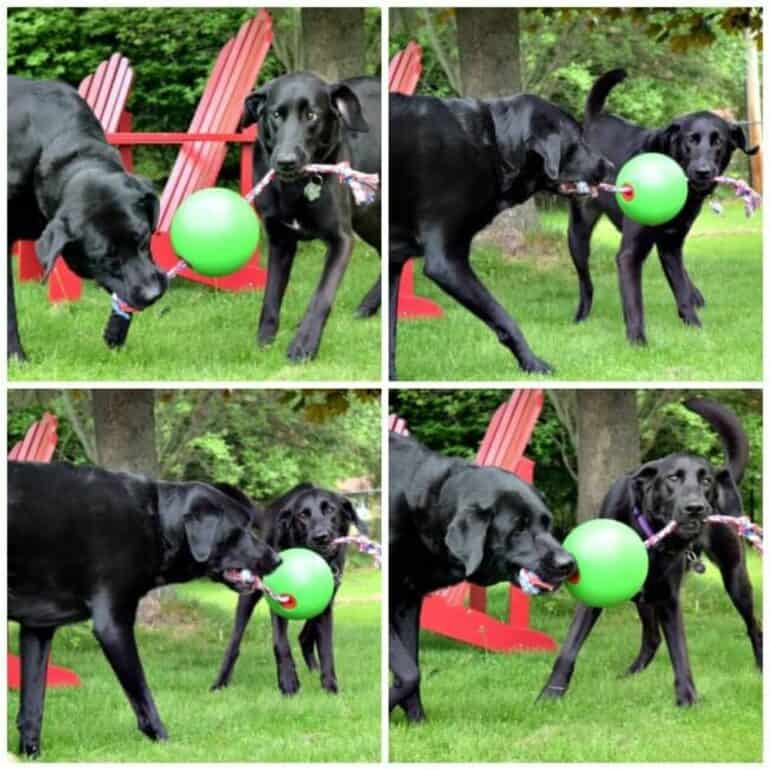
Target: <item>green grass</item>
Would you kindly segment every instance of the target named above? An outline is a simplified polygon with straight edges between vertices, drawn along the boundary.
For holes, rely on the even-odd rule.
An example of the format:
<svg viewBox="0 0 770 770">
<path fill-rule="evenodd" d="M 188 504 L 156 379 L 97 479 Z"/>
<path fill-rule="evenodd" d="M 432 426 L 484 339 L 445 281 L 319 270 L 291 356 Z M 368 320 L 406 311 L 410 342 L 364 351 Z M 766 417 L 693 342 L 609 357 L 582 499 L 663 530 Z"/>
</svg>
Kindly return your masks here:
<svg viewBox="0 0 770 770">
<path fill-rule="evenodd" d="M 644 296 L 648 345 L 644 349 L 626 342 L 615 264 L 619 236 L 606 217 L 599 224 L 593 238 L 591 264 L 595 287 L 593 312 L 586 322 L 577 325 L 572 321 L 577 304 L 577 279 L 566 244 L 566 212 L 545 213 L 541 217 L 543 231 L 524 257 L 502 258 L 495 247 L 476 245 L 473 254 L 473 266 L 501 303 L 520 324 L 533 351 L 552 365 L 559 380 L 658 380 L 709 380 L 752 381 L 761 379 L 762 285 L 761 214 L 745 220 L 742 205 L 730 203 L 721 217 L 705 209 L 686 242 L 685 261 L 691 276 L 706 298 L 707 306 L 699 312 L 703 328 L 686 327 L 681 321 L 655 251 L 648 259 L 644 271 Z M 489 329 L 422 275 L 421 259 L 416 264 L 416 291 L 438 302 L 446 313 L 442 319 L 413 320 L 399 324 L 398 373 L 401 380 L 466 380 L 485 381 L 536 378 L 520 371 L 514 358 Z"/>
<path fill-rule="evenodd" d="M 51 305 L 47 300 L 46 288 L 36 282 L 16 284 L 21 336 L 29 361 L 9 364 L 10 381 L 178 380 L 195 381 L 207 380 L 358 381 L 379 379 L 381 356 L 380 315 L 364 320 L 355 319 L 354 310 L 379 273 L 379 255 L 359 241 L 343 279 L 315 361 L 299 365 L 291 364 L 285 354 L 319 280 L 323 264 L 324 249 L 320 241 L 300 246 L 284 302 L 278 336 L 270 348 L 256 348 L 256 330 L 264 292 L 228 293 L 175 278 L 168 293 L 158 304 L 138 315 L 133 321 L 125 349 L 111 352 L 100 338 L 111 307 L 106 293 L 92 282 L 84 282 L 85 292 L 78 302 Z"/>
<path fill-rule="evenodd" d="M 371 568 L 348 570 L 335 605 L 335 662 L 341 692 L 334 697 L 321 689 L 319 675 L 307 671 L 295 640 L 302 625 L 291 622 L 290 631 L 301 684 L 300 692 L 290 699 L 281 695 L 277 688 L 268 613 L 260 602 L 246 634 L 232 683 L 227 689 L 212 693 L 208 689 L 217 671 L 230 630 L 236 598 L 234 593 L 209 581 L 178 586 L 178 600 L 169 608 L 178 624 L 138 629 L 138 643 L 146 674 L 170 740 L 153 744 L 136 729 L 135 719 L 115 677 L 86 624 L 64 628 L 54 637 L 53 656 L 55 663 L 75 669 L 83 680 L 83 688 L 47 691 L 42 739 L 42 756 L 46 761 L 253 762 L 376 762 L 380 757 L 380 573 Z M 18 707 L 18 692 L 9 693 L 7 725 L 10 749 L 17 749 L 17 733 L 14 721 Z M 18 651 L 15 626 L 9 638 L 10 650 Z"/>
<path fill-rule="evenodd" d="M 648 670 L 634 677 L 618 678 L 639 651 L 640 627 L 632 604 L 605 611 L 581 652 L 569 692 L 561 702 L 533 702 L 550 674 L 554 653 L 497 654 L 480 651 L 431 634 L 424 634 L 421 655 L 423 678 L 422 690 L 428 721 L 416 726 L 407 725 L 400 711 L 390 722 L 390 760 L 396 762 L 487 762 L 760 762 L 762 758 L 762 684 L 743 625 L 722 588 L 718 570 L 709 562 L 705 576 L 690 575 L 683 592 L 689 653 L 700 702 L 692 708 L 679 708 L 674 705 L 673 674 L 664 644 Z M 551 634 L 559 643 L 565 635 L 575 602 L 563 591 L 532 602 L 532 626 Z M 758 558 L 751 553 L 750 564 L 758 614 L 761 610 L 761 568 Z M 505 604 L 507 589 L 497 586 L 491 593 L 491 607 L 500 614 Z"/>
</svg>

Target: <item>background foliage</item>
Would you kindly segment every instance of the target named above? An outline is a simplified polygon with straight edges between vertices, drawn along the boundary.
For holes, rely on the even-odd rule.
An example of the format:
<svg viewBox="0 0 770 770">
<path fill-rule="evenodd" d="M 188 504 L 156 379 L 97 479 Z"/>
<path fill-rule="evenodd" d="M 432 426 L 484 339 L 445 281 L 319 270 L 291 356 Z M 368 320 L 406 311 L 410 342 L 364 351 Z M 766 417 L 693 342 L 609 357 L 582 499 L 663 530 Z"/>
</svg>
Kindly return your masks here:
<svg viewBox="0 0 770 770">
<path fill-rule="evenodd" d="M 177 480 L 214 480 L 236 484 L 256 500 L 268 500 L 304 480 L 334 488 L 339 479 L 367 475 L 378 488 L 380 483 L 380 397 L 378 391 L 177 390 L 156 392 L 155 415 L 158 451 L 162 477 Z M 95 462 L 88 454 L 79 433 L 93 434 L 89 391 L 11 391 L 9 395 L 8 450 L 23 437 L 30 424 L 48 409 L 59 417 L 59 440 L 55 458 L 76 463 Z"/>
<path fill-rule="evenodd" d="M 256 10 L 252 8 L 114 8 L 14 8 L 8 10 L 7 59 L 9 73 L 25 77 L 63 80 L 75 86 L 105 58 L 118 51 L 130 59 L 135 71 L 134 87 L 127 108 L 134 114 L 134 129 L 138 131 L 184 131 L 189 123 L 215 59 L 223 45 Z M 257 83 L 266 82 L 294 68 L 301 56 L 299 35 L 300 13 L 298 8 L 269 9 L 273 19 L 275 43 L 271 46 Z M 179 148 L 175 147 L 138 147 L 135 151 L 135 170 L 154 181 L 160 189 Z M 367 38 L 366 71 L 372 75 L 380 70 L 380 9 L 369 8 L 365 16 Z M 236 180 L 238 176 L 237 156 L 231 150 L 222 175 L 222 180 Z"/>
<path fill-rule="evenodd" d="M 473 459 L 496 407 L 511 395 L 509 390 L 396 390 L 391 392 L 390 410 L 405 419 L 412 435 L 432 449 L 446 454 Z M 648 403 L 656 392 L 639 390 L 638 394 L 643 460 L 647 461 L 677 451 L 686 451 L 705 456 L 719 468 L 724 462 L 724 454 L 718 435 L 700 418 L 681 405 L 695 391 L 669 391 L 667 399 L 659 399 L 655 405 Z M 548 397 L 525 454 L 535 461 L 535 484 L 543 493 L 554 514 L 557 529 L 565 530 L 573 526 L 577 494 L 576 483 L 567 466 L 576 467 L 577 460 L 575 450 L 550 401 Z M 761 519 L 762 503 L 762 409 L 761 390 L 722 390 L 718 391 L 697 391 L 697 395 L 710 396 L 732 408 L 741 420 L 750 442 L 749 463 L 741 487 L 747 514 Z"/>
</svg>

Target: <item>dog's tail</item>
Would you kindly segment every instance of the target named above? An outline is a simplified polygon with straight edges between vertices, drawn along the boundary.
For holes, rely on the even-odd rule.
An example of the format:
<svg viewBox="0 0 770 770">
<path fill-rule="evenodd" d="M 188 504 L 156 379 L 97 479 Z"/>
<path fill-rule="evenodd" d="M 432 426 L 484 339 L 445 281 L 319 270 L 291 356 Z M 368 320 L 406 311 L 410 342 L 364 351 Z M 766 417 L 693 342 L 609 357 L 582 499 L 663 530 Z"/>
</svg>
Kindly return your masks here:
<svg viewBox="0 0 770 770">
<path fill-rule="evenodd" d="M 699 415 L 720 434 L 725 450 L 727 465 L 735 482 L 740 483 L 748 461 L 749 449 L 748 439 L 738 418 L 733 412 L 722 405 L 710 399 L 692 398 L 684 402 L 685 407 Z"/>
<path fill-rule="evenodd" d="M 607 72 L 600 76 L 593 85 L 586 100 L 584 116 L 584 127 L 586 127 L 602 112 L 607 98 L 612 88 L 626 79 L 627 75 L 625 69 L 618 68 Z"/>
</svg>

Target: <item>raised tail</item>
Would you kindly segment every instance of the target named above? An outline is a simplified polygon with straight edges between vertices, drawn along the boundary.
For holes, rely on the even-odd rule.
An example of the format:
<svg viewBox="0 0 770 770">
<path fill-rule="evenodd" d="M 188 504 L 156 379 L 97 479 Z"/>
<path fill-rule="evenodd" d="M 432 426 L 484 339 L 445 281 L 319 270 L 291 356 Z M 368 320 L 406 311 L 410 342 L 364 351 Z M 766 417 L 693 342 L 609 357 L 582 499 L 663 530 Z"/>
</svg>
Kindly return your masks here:
<svg viewBox="0 0 770 770">
<path fill-rule="evenodd" d="M 596 118 L 602 111 L 606 100 L 612 88 L 626 79 L 627 75 L 626 71 L 622 68 L 618 68 L 605 73 L 598 78 L 592 87 L 586 100 L 584 116 L 584 127 L 588 126 L 592 120 Z"/>
<path fill-rule="evenodd" d="M 700 416 L 720 434 L 725 451 L 727 465 L 735 482 L 740 483 L 748 461 L 749 449 L 748 439 L 738 418 L 733 412 L 717 402 L 709 399 L 691 398 L 684 402 L 684 406 Z"/>
</svg>

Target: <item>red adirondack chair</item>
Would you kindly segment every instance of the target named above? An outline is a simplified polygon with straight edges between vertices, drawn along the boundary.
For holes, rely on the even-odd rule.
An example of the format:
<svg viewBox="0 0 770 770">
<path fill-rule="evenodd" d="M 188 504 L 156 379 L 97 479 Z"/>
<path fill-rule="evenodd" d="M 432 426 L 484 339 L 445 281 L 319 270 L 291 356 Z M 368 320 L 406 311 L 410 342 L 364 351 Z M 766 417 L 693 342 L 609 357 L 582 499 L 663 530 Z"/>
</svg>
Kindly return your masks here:
<svg viewBox="0 0 770 770">
<path fill-rule="evenodd" d="M 219 53 L 187 133 L 132 133 L 118 132 L 108 135 L 108 141 L 122 148 L 145 144 L 181 144 L 181 149 L 161 197 L 159 223 L 151 242 L 153 258 L 162 268 L 169 269 L 179 261 L 170 242 L 169 231 L 172 217 L 183 200 L 192 192 L 215 185 L 225 157 L 228 143 L 240 144 L 241 150 L 241 193 L 246 195 L 253 187 L 253 145 L 256 135 L 256 127 L 237 132 L 245 98 L 253 87 L 273 39 L 272 20 L 267 11 L 261 10 L 256 16 L 243 24 L 236 36 L 228 41 Z M 200 275 L 189 269 L 180 272 L 179 276 L 222 289 L 236 291 L 263 288 L 266 282 L 266 271 L 259 267 L 259 251 L 255 252 L 249 263 L 237 273 L 221 278 L 212 278 Z"/>
<path fill-rule="evenodd" d="M 414 93 L 422 71 L 422 48 L 412 40 L 403 50 L 398 52 L 390 62 L 389 71 L 389 91 L 409 95 Z M 414 287 L 414 260 L 409 260 L 403 267 L 399 286 L 398 317 L 406 319 L 410 318 L 439 317 L 443 315 L 442 309 L 433 301 L 415 294 Z"/>
<path fill-rule="evenodd" d="M 93 74 L 87 76 L 80 84 L 78 92 L 90 106 L 106 133 L 117 131 L 129 131 L 131 127 L 131 116 L 126 110 L 126 104 L 132 87 L 134 74 L 128 59 L 119 53 L 115 53 L 106 60 L 101 62 Z M 78 299 L 82 292 L 81 280 L 68 267 L 64 259 L 58 259 L 49 277 L 48 294 L 49 301 L 53 302 Z M 19 277 L 20 281 L 39 280 L 43 274 L 42 268 L 36 256 L 34 242 L 30 241 L 22 241 L 17 244 L 16 251 L 19 257 Z"/>
<path fill-rule="evenodd" d="M 9 460 L 49 462 L 53 456 L 57 442 L 57 432 L 58 422 L 55 416 L 49 413 L 45 413 L 40 420 L 32 424 L 28 430 L 23 440 L 15 445 L 9 453 Z M 47 670 L 46 681 L 48 687 L 64 687 L 81 686 L 81 681 L 76 673 L 68 669 L 56 666 L 49 662 Z M 19 689 L 21 685 L 20 661 L 18 656 L 8 653 L 7 660 L 8 687 L 12 689 Z"/>
<path fill-rule="evenodd" d="M 530 627 L 529 598 L 518 587 L 510 586 L 508 618 L 505 622 L 486 614 L 486 588 L 463 582 L 454 586 L 434 592 L 424 599 L 421 617 L 421 626 L 426 629 L 490 651 L 509 652 L 520 650 L 556 650 L 556 643 L 551 637 Z M 543 404 L 543 393 L 539 389 L 515 390 L 510 398 L 495 411 L 475 459 L 477 464 L 496 466 L 515 473 L 530 484 L 533 480 L 534 463 L 522 454 L 530 438 Z M 404 421 L 392 414 L 390 421 L 391 430 L 406 434 Z"/>
</svg>

